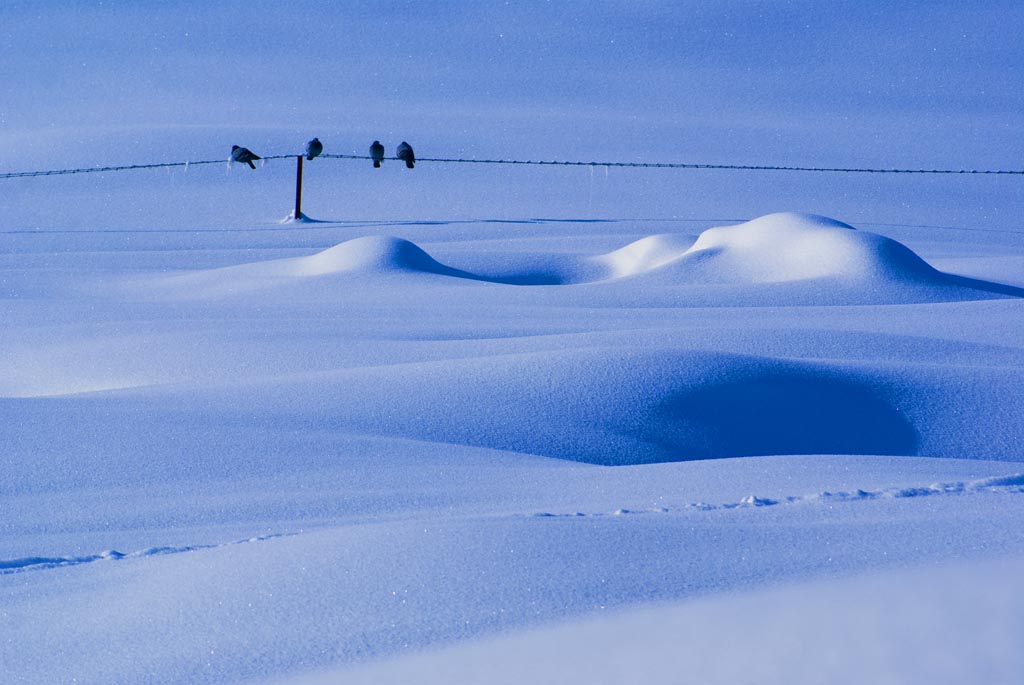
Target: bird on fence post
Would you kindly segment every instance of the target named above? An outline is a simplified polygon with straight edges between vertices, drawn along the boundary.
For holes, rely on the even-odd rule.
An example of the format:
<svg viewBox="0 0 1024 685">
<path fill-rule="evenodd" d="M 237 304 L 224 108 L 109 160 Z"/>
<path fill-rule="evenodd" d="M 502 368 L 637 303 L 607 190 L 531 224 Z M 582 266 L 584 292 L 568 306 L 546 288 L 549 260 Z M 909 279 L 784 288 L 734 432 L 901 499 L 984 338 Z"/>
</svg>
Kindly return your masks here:
<svg viewBox="0 0 1024 685">
<path fill-rule="evenodd" d="M 305 153 L 306 158 L 309 162 L 321 154 L 323 151 L 323 145 L 318 138 L 314 138 L 306 144 Z"/>
<path fill-rule="evenodd" d="M 251 169 L 257 169 L 253 161 L 261 159 L 261 158 L 248 149 L 237 145 L 232 145 L 231 159 L 233 162 L 248 163 Z"/>
<path fill-rule="evenodd" d="M 380 168 L 385 154 L 385 148 L 378 140 L 374 140 L 369 149 L 374 168 Z"/>
<path fill-rule="evenodd" d="M 415 160 L 415 156 L 412 147 L 406 142 L 404 141 L 398 146 L 396 155 L 398 159 L 405 161 L 406 166 L 410 169 L 414 168 Z"/>
</svg>

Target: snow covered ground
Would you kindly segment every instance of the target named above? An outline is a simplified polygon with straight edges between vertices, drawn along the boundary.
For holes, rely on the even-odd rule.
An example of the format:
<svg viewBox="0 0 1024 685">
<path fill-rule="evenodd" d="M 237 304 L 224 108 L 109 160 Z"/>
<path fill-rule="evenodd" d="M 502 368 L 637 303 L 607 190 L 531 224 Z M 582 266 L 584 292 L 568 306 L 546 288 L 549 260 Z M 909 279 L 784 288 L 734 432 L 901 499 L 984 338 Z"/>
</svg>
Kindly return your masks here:
<svg viewBox="0 0 1024 685">
<path fill-rule="evenodd" d="M 307 223 L 277 223 L 290 210 L 293 162 L 0 180 L 0 673 L 4 682 L 170 683 L 503 682 L 1018 682 L 1024 641 L 1024 395 L 1024 193 L 1019 176 L 897 177 L 418 164 L 416 169 L 323 158 L 306 164 Z M 0 30 L 24 83 L 2 109 L 3 171 L 220 157 L 236 142 L 271 155 L 318 134 L 330 152 L 362 154 L 373 137 L 407 138 L 426 154 L 760 163 L 750 149 L 776 163 L 1020 168 L 1019 91 L 975 99 L 1022 69 L 1011 4 L 968 10 L 938 2 L 928 13 L 839 3 L 823 15 L 779 5 L 720 2 L 698 11 L 655 2 L 631 9 L 597 2 L 568 15 L 531 2 L 512 8 L 454 4 L 445 21 L 416 6 L 262 7 L 60 8 L 15 2 L 0 8 Z M 301 60 L 277 42 L 246 54 L 233 35 L 299 30 L 300 19 L 323 28 Z M 42 35 L 60 47 L 51 74 L 18 35 Z M 293 106 L 316 79 L 327 88 L 304 109 Z M 124 38 L 102 49 L 76 36 Z M 811 67 L 823 44 L 843 47 Z M 889 24 L 916 20 L 909 39 Z M 377 92 L 355 76 L 384 82 Z"/>
<path fill-rule="evenodd" d="M 889 569 L 972 562 L 960 574 L 918 571 L 935 593 L 989 577 L 988 558 L 1024 554 L 1018 522 L 1024 507 L 1022 281 L 997 283 L 938 272 L 897 241 L 817 217 L 782 213 L 693 235 L 685 226 L 628 222 L 463 223 L 393 226 L 307 225 L 205 236 L 204 258 L 228 265 L 172 270 L 182 251 L 162 250 L 164 265 L 137 265 L 166 235 L 132 234 L 132 249 L 104 251 L 102 268 L 86 266 L 95 253 L 50 253 L 57 263 L 21 269 L 8 260 L 3 337 L 4 534 L 0 542 L 6 669 L 18 679 L 36 680 L 235 681 L 317 671 L 521 628 L 582 619 L 647 603 L 672 602 L 669 614 L 627 613 L 619 660 L 676 672 L 679 654 L 644 635 L 720 605 L 678 601 L 730 596 L 720 613 L 762 615 L 779 602 L 775 583 L 807 598 L 780 620 L 795 624 L 838 613 L 865 649 L 892 636 L 868 619 L 830 608 L 848 588 L 820 580 L 869 571 L 892 595 L 918 580 L 886 575 Z M 1007 642 L 985 643 L 984 667 L 1010 674 L 1020 658 L 1012 640 L 1022 637 L 1015 573 L 1002 570 L 979 601 L 1008 603 Z M 982 610 L 921 600 L 902 609 L 903 628 L 941 635 Z M 601 641 L 578 641 L 573 628 L 548 644 L 570 662 L 553 664 L 549 677 L 606 653 Z M 245 262 L 253 234 L 269 230 L 299 256 Z M 1020 263 L 1024 239 L 1007 232 L 985 263 Z M 862 666 L 908 672 L 918 656 L 887 653 Z M 756 672 L 788 671 L 762 646 Z M 427 662 L 470 669 L 457 648 Z M 713 675 L 733 667 L 724 651 L 703 666 Z M 736 650 L 725 623 L 708 632 Z M 858 658 L 834 645 L 842 670 Z M 588 630 L 616 632 L 614 620 Z M 384 236 L 398 227 L 412 241 Z M 811 639 L 795 628 L 786 640 Z M 734 637 L 759 642 L 757 630 Z M 339 242 L 323 250 L 302 243 Z"/>
</svg>

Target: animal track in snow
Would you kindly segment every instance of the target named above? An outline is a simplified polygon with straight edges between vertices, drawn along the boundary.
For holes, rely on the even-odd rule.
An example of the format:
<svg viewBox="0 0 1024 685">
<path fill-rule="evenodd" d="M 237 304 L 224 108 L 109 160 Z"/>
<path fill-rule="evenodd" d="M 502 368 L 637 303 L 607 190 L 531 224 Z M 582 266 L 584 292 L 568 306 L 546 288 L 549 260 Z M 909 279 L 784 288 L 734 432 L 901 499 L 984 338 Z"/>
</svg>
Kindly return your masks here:
<svg viewBox="0 0 1024 685">
<path fill-rule="evenodd" d="M 749 495 L 736 502 L 713 504 L 701 502 L 686 503 L 673 509 L 662 507 L 638 510 L 620 509 L 610 512 L 586 514 L 582 512 L 564 513 L 539 512 L 532 516 L 541 518 L 617 516 L 691 510 L 706 511 L 775 506 L 780 504 L 847 502 L 882 499 L 897 499 L 947 495 L 962 495 L 982 493 L 1024 493 L 1024 473 L 964 482 L 936 483 L 925 487 L 891 488 L 871 491 L 859 489 L 854 491 L 822 492 L 806 495 L 774 499 Z"/>
<path fill-rule="evenodd" d="M 78 565 L 105 560 L 115 560 L 182 553 L 257 542 L 294 535 L 293 533 L 282 533 L 280 534 L 269 534 L 226 543 L 183 546 L 170 546 L 152 547 L 128 553 L 123 553 L 116 550 L 110 550 L 90 555 L 54 557 L 25 557 L 7 560 L 0 560 L 0 575 Z"/>
<path fill-rule="evenodd" d="M 725 510 L 805 503 L 847 502 L 882 499 L 897 499 L 936 496 L 954 496 L 985 493 L 1024 493 L 1024 473 L 975 480 L 939 483 L 921 487 L 891 488 L 877 490 L 827 491 L 806 495 L 774 499 L 750 495 L 735 502 L 712 504 L 701 502 L 686 503 L 673 509 L 662 507 L 635 510 L 622 508 L 610 512 L 588 513 L 579 512 L 565 513 L 540 512 L 531 516 L 538 518 L 571 518 L 621 516 L 693 510 L 702 511 Z M 183 553 L 252 543 L 296 535 L 296 533 L 278 533 L 247 538 L 226 543 L 152 547 L 127 553 L 111 550 L 89 555 L 44 557 L 39 556 L 0 560 L 0 575 L 72 566 L 107 560 L 116 560 Z"/>
</svg>

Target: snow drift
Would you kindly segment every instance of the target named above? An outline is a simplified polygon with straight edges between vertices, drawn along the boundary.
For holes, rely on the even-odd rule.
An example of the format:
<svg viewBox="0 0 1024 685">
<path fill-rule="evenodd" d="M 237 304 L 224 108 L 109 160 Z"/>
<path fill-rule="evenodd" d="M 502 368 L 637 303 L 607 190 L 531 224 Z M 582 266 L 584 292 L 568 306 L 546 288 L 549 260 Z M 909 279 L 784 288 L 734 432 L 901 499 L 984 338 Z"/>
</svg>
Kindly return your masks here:
<svg viewBox="0 0 1024 685">
<path fill-rule="evenodd" d="M 826 217 L 796 213 L 776 213 L 736 225 L 707 229 L 696 240 L 684 235 L 667 234 L 648 236 L 601 255 L 541 255 L 517 262 L 514 268 L 461 268 L 443 263 L 409 240 L 381 235 L 360 236 L 308 256 L 269 260 L 161 278 L 151 285 L 164 296 L 184 299 L 241 295 L 258 290 L 290 291 L 324 287 L 327 280 L 343 281 L 346 288 L 361 283 L 371 286 L 382 278 L 444 278 L 451 285 L 485 283 L 513 286 L 585 286 L 598 289 L 596 298 L 627 298 L 628 303 L 660 305 L 666 298 L 675 306 L 763 306 L 884 304 L 957 301 L 1024 295 L 1020 289 L 939 272 L 900 242 Z M 565 297 L 581 297 L 578 288 Z"/>
<path fill-rule="evenodd" d="M 300 285 L 313 279 L 367 280 L 381 277 L 439 275 L 473 279 L 472 275 L 448 267 L 438 262 L 417 245 L 407 240 L 389 236 L 371 235 L 353 239 L 308 256 L 263 261 L 189 273 L 160 279 L 154 284 L 158 291 L 171 296 L 194 297 L 241 295 L 254 291 Z"/>
<path fill-rule="evenodd" d="M 826 217 L 780 212 L 735 226 L 713 228 L 704 232 L 684 256 L 690 271 L 704 280 L 729 282 L 768 283 L 827 278 L 858 280 L 914 281 L 939 283 L 943 276 L 901 243 L 883 236 L 857 230 L 846 224 Z"/>
<path fill-rule="evenodd" d="M 307 277 L 346 273 L 369 274 L 378 273 L 431 273 L 449 275 L 459 275 L 456 271 L 439 263 L 418 246 L 407 240 L 386 236 L 367 236 L 349 241 L 310 256 L 281 262 L 277 265 L 285 272 L 298 277 Z"/>
<path fill-rule="evenodd" d="M 298 443 L 310 440 L 300 459 L 324 467 L 336 460 L 335 442 L 356 435 L 475 447 L 613 466 L 732 457 L 789 454 L 853 454 L 959 456 L 980 459 L 1021 460 L 1017 444 L 1024 436 L 1021 405 L 998 401 L 1024 381 L 1015 369 L 926 368 L 892 370 L 885 365 L 822 363 L 679 350 L 594 348 L 377 366 L 273 377 L 204 388 L 169 386 L 50 398 L 45 402 L 0 399 L 0 410 L 18 420 L 7 431 L 9 473 L 44 473 L 51 482 L 102 484 L 129 471 L 137 454 L 146 454 L 156 465 L 139 476 L 200 470 L 213 474 L 264 461 L 262 455 L 293 453 Z M 63 428 L 58 436 L 45 429 L 60 415 Z M 69 467 L 85 460 L 95 463 L 86 472 Z M 101 435 L 91 427 L 99 424 L 111 426 Z M 131 422 L 119 426 L 117 417 L 130 416 Z"/>
<path fill-rule="evenodd" d="M 737 225 L 710 228 L 685 248 L 677 236 L 663 235 L 648 237 L 592 260 L 605 268 L 605 278 L 636 280 L 650 286 L 719 286 L 715 292 L 720 304 L 838 305 L 957 301 L 1024 295 L 1021 289 L 939 272 L 905 245 L 891 238 L 857 229 L 843 222 L 817 215 L 787 212 L 768 215 Z"/>
</svg>

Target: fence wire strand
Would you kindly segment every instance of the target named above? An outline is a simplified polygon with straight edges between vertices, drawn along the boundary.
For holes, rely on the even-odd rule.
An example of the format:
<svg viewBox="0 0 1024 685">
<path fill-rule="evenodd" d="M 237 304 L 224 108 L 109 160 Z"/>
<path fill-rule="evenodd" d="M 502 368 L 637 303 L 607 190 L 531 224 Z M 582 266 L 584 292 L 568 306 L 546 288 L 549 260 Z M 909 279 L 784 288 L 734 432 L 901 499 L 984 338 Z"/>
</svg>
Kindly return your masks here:
<svg viewBox="0 0 1024 685">
<path fill-rule="evenodd" d="M 903 174 L 957 175 L 1024 175 L 1024 170 L 951 169 L 862 168 L 727 164 L 590 161 L 491 159 L 423 157 L 416 162 L 494 165 L 519 165 L 585 167 L 706 170 L 811 172 L 826 173 Z M 167 168 L 186 168 L 193 166 L 230 163 L 227 160 L 198 160 L 190 161 L 48 170 L 0 173 L 0 179 L 22 178 Z M 361 155 L 323 154 L 319 157 L 331 159 L 371 161 L 372 157 Z M 283 159 L 294 159 L 297 155 L 273 155 L 260 158 L 269 161 Z M 403 161 L 396 157 L 387 157 L 393 161 Z"/>
</svg>

